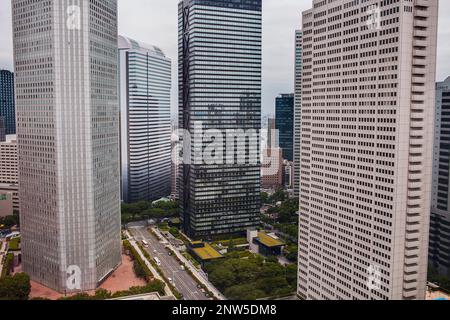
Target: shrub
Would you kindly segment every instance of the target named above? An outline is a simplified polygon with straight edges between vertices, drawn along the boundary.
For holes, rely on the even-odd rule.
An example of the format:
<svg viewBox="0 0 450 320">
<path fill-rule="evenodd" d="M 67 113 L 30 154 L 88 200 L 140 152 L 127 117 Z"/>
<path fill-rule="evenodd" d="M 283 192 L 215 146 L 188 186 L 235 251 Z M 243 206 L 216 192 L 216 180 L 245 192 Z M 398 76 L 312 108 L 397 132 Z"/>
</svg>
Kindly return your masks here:
<svg viewBox="0 0 450 320">
<path fill-rule="evenodd" d="M 0 280 L 0 300 L 28 300 L 31 289 L 30 279 L 29 276 L 24 273 L 20 273 L 13 276 L 7 276 L 1 279 Z"/>
<path fill-rule="evenodd" d="M 1 279 L 9 275 L 14 261 L 14 255 L 13 253 L 9 253 L 5 256 L 4 261 L 2 271 L 0 278 Z"/>
</svg>

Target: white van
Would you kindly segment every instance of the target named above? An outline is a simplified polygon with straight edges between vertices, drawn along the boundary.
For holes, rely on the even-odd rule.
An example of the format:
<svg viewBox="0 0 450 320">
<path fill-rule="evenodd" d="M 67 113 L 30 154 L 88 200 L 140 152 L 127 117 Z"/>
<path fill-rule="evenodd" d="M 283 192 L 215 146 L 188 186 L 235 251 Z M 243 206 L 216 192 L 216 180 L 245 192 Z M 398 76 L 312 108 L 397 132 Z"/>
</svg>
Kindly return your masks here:
<svg viewBox="0 0 450 320">
<path fill-rule="evenodd" d="M 154 257 L 155 263 L 156 261 L 157 266 L 161 266 L 161 262 L 159 258 L 158 257 Z"/>
<path fill-rule="evenodd" d="M 150 247 L 149 246 L 149 243 L 145 240 L 142 240 L 142 245 L 146 248 Z"/>
</svg>

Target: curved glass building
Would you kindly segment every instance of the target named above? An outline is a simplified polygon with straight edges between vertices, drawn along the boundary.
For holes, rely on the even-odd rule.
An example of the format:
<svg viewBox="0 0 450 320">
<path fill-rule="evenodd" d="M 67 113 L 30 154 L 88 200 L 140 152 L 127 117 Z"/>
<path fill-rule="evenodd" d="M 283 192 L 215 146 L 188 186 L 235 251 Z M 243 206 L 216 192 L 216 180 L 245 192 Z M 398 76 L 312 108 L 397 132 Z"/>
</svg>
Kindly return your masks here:
<svg viewBox="0 0 450 320">
<path fill-rule="evenodd" d="M 121 142 L 121 178 L 122 200 L 126 202 L 134 202 L 142 200 L 152 201 L 170 195 L 171 189 L 171 139 L 170 104 L 171 78 L 171 60 L 157 47 L 119 36 L 120 75 Z"/>
</svg>

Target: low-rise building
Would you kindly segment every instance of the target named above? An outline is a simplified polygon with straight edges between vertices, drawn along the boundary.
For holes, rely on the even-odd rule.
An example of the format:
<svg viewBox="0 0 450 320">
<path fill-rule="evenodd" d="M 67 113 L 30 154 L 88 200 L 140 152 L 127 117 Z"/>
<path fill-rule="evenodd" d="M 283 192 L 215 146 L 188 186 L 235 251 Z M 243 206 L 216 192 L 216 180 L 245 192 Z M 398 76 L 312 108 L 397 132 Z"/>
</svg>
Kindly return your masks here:
<svg viewBox="0 0 450 320">
<path fill-rule="evenodd" d="M 216 250 L 208 243 L 207 243 L 200 241 L 194 241 L 192 242 L 191 242 L 188 248 L 188 252 L 200 263 L 201 263 L 203 267 L 205 264 L 215 260 L 223 258 L 223 255 Z"/>
<path fill-rule="evenodd" d="M 286 244 L 279 238 L 273 233 L 268 233 L 260 231 L 254 230 L 250 230 L 247 232 L 247 236 L 249 243 L 253 244 L 253 248 L 257 246 L 256 252 L 262 255 L 267 256 L 281 256 L 284 248 Z"/>
</svg>

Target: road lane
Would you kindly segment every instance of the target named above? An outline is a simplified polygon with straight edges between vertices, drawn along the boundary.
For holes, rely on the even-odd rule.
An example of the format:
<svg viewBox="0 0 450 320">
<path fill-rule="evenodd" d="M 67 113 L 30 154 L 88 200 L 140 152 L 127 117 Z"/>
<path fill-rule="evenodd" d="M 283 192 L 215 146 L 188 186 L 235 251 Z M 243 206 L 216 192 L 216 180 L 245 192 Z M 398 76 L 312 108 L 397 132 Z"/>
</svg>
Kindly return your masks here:
<svg viewBox="0 0 450 320">
<path fill-rule="evenodd" d="M 181 269 L 181 266 L 175 257 L 169 255 L 164 245 L 151 234 L 150 234 L 146 228 L 134 227 L 129 229 L 133 234 L 136 240 L 140 242 L 145 239 L 149 243 L 149 247 L 145 248 L 151 257 L 158 257 L 161 262 L 160 268 L 164 274 L 166 278 L 172 278 L 172 283 L 175 287 L 183 296 L 187 300 L 207 300 L 206 296 L 201 290 L 197 288 L 197 282 L 185 271 Z"/>
</svg>

